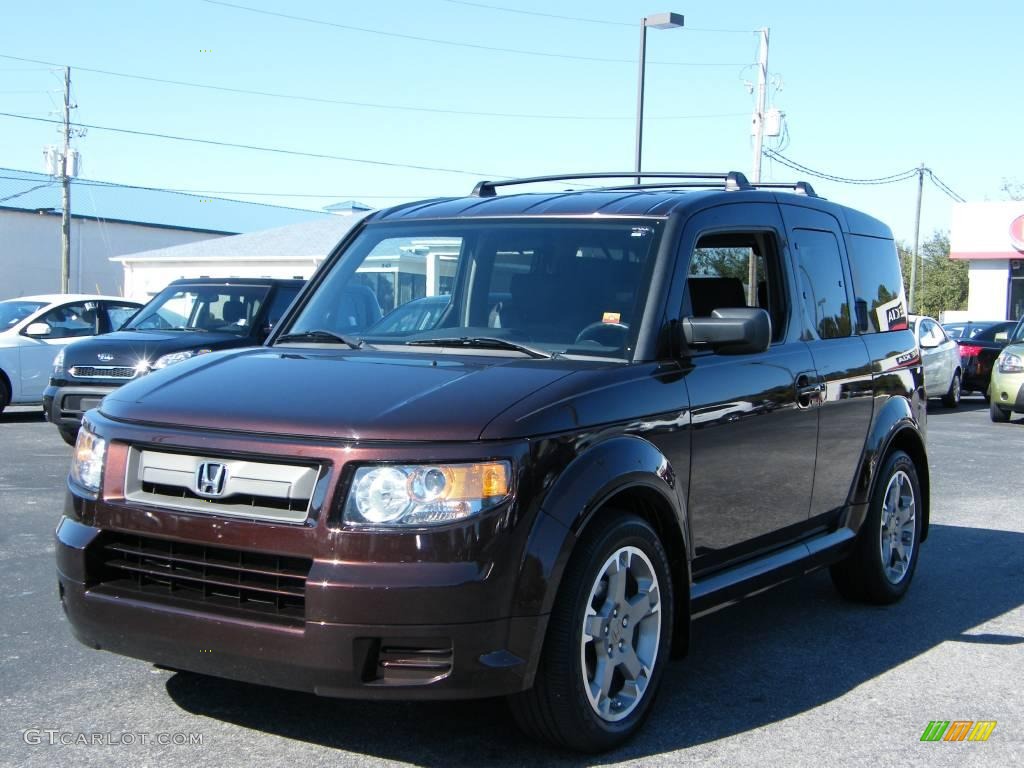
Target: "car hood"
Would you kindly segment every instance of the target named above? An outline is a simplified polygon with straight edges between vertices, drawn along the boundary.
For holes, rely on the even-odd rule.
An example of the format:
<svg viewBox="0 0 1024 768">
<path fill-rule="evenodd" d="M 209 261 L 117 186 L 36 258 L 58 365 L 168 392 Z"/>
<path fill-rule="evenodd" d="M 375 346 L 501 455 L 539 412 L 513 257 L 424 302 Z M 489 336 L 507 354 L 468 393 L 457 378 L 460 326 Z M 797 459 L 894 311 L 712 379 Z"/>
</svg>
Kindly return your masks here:
<svg viewBox="0 0 1024 768">
<path fill-rule="evenodd" d="M 151 363 L 165 354 L 196 349 L 221 349 L 252 345 L 256 343 L 253 339 L 228 333 L 172 331 L 119 331 L 78 341 L 67 346 L 65 350 L 65 369 L 78 365 L 108 365 L 133 367 L 142 360 L 147 360 Z"/>
<path fill-rule="evenodd" d="M 1013 354 L 1024 357 L 1024 342 L 1014 342 L 1016 343 L 1009 344 L 1004 347 L 1004 351 L 1009 354 Z"/>
<path fill-rule="evenodd" d="M 476 440 L 489 422 L 519 400 L 572 373 L 575 367 L 567 361 L 420 353 L 388 353 L 363 350 L 287 350 L 263 347 L 200 356 L 139 379 L 106 396 L 101 407 L 103 414 L 113 419 L 187 427 L 358 440 Z"/>
</svg>

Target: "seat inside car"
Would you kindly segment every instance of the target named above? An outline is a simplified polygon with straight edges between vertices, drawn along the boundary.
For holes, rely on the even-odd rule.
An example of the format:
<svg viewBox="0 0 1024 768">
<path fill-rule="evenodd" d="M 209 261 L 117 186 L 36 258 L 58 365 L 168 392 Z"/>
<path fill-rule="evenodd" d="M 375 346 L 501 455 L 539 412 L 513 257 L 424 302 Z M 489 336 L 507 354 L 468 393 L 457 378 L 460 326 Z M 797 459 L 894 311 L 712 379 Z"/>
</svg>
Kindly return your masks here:
<svg viewBox="0 0 1024 768">
<path fill-rule="evenodd" d="M 713 310 L 721 308 L 740 308 L 747 307 L 743 284 L 739 278 L 731 277 L 689 277 L 688 285 L 693 316 L 698 317 L 710 317 Z"/>
</svg>

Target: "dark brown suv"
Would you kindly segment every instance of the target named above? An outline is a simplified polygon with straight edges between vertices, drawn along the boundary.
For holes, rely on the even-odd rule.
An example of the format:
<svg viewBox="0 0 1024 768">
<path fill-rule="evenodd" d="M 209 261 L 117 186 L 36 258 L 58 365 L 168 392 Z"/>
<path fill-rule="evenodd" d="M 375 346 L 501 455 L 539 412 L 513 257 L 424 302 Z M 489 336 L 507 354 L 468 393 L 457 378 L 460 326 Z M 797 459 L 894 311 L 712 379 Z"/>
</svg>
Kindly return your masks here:
<svg viewBox="0 0 1024 768">
<path fill-rule="evenodd" d="M 649 175 L 656 183 L 570 192 L 496 195 L 496 187 L 551 179 L 479 184 L 471 197 L 425 201 L 381 211 L 356 226 L 312 279 L 262 348 L 206 353 L 116 389 L 85 416 L 70 474 L 68 502 L 56 535 L 60 595 L 75 635 L 85 644 L 175 668 L 332 696 L 381 699 L 447 699 L 507 695 L 516 720 L 534 736 L 579 750 L 605 750 L 636 732 L 648 712 L 671 653 L 685 652 L 691 616 L 826 565 L 843 595 L 876 603 L 894 602 L 907 590 L 928 528 L 929 484 L 924 437 L 925 404 L 919 353 L 907 324 L 900 270 L 890 230 L 873 218 L 817 197 L 807 184 L 752 186 L 738 173 Z M 383 330 L 360 326 L 351 305 L 358 292 L 372 293 L 385 312 L 426 296 L 445 296 L 445 306 L 423 323 Z"/>
</svg>

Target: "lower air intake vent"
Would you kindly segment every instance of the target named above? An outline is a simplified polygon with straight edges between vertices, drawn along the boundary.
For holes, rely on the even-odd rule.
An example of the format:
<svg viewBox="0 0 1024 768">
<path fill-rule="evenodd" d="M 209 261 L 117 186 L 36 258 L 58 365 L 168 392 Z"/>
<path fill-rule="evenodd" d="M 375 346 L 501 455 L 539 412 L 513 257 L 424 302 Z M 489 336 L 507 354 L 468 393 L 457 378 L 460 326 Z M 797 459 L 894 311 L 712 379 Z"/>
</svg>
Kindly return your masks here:
<svg viewBox="0 0 1024 768">
<path fill-rule="evenodd" d="M 302 624 L 305 616 L 305 582 L 312 564 L 310 559 L 275 555 L 176 542 L 129 534 L 107 532 L 97 555 L 100 562 L 98 586 L 137 598 L 165 599 L 197 604 L 201 609 L 228 614 L 257 615 L 271 621 Z"/>
</svg>

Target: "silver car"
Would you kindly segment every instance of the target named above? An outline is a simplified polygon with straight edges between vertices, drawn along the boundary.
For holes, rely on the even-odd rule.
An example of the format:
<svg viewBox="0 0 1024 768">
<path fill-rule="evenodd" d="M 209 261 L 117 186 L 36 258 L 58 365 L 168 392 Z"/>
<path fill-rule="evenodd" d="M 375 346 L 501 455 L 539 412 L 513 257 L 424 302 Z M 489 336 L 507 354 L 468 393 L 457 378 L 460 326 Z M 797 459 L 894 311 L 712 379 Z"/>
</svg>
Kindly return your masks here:
<svg viewBox="0 0 1024 768">
<path fill-rule="evenodd" d="M 941 398 L 945 407 L 954 408 L 959 404 L 961 396 L 962 372 L 959 345 L 949 337 L 941 325 L 930 317 L 911 315 L 909 319 L 910 326 L 916 335 L 922 358 L 924 373 L 926 397 L 931 398 Z"/>
<path fill-rule="evenodd" d="M 142 305 L 138 302 L 116 297 L 92 295 L 59 294 L 24 297 L 0 301 L 0 413 L 8 405 L 23 405 L 40 404 L 55 358 L 65 345 L 77 339 L 115 330 Z"/>
</svg>

